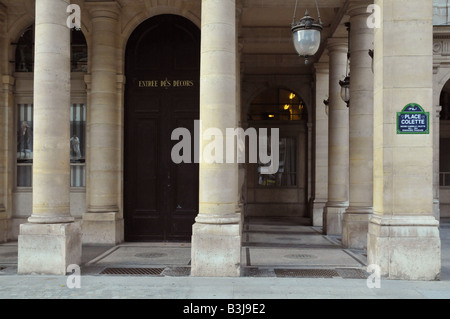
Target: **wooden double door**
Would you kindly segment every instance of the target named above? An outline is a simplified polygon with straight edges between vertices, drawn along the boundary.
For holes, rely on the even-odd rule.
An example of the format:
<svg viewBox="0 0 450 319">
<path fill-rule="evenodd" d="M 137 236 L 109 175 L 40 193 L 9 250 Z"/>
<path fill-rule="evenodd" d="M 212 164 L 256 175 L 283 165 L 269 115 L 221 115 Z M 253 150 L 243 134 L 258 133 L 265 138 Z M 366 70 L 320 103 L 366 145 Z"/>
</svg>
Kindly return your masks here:
<svg viewBox="0 0 450 319">
<path fill-rule="evenodd" d="M 124 194 L 125 241 L 189 241 L 192 233 L 192 226 L 198 213 L 199 167 L 192 159 L 191 163 L 175 164 L 171 157 L 172 149 L 179 141 L 171 141 L 172 132 L 177 128 L 186 128 L 191 132 L 192 150 L 194 141 L 194 121 L 199 119 L 200 29 L 187 19 L 174 15 L 160 15 L 145 21 L 133 32 L 127 44 L 126 61 L 125 117 Z"/>
</svg>

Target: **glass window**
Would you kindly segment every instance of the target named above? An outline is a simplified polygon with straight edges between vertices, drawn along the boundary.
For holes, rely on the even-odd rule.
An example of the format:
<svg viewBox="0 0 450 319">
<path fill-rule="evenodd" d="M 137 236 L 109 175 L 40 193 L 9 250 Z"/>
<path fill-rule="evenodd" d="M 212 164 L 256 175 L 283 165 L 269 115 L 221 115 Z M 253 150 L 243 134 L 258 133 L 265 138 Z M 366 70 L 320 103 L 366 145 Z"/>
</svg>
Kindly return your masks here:
<svg viewBox="0 0 450 319">
<path fill-rule="evenodd" d="M 270 163 L 266 165 L 259 163 L 258 170 L 258 185 L 264 187 L 293 187 L 297 186 L 297 177 L 296 173 L 297 159 L 297 154 L 296 139 L 291 137 L 284 137 L 280 138 L 279 151 L 279 171 L 275 174 L 261 174 L 261 168 L 270 165 Z M 270 153 L 270 140 L 268 140 L 268 148 Z"/>
<path fill-rule="evenodd" d="M 17 154 L 17 187 L 32 187 L 33 142 L 33 104 L 18 104 L 18 111 Z M 85 187 L 85 156 L 86 134 L 86 109 L 85 104 L 74 104 L 71 106 L 70 129 L 71 136 L 70 141 L 71 179 L 71 187 Z"/>
<path fill-rule="evenodd" d="M 70 144 L 71 172 L 71 187 L 85 187 L 85 161 L 86 139 L 86 109 L 85 104 L 74 104 L 71 106 L 70 127 Z"/>
<path fill-rule="evenodd" d="M 34 46 L 35 38 L 34 29 L 34 25 L 27 28 L 19 39 L 17 45 L 15 60 L 15 68 L 16 72 L 33 72 L 34 68 Z M 73 29 L 71 33 L 71 72 L 87 72 L 88 56 L 88 52 L 87 43 L 83 33 L 81 31 Z"/>
<path fill-rule="evenodd" d="M 30 26 L 30 27 L 26 29 L 20 38 L 17 44 L 15 59 L 15 68 L 16 72 L 33 72 L 34 66 L 34 26 Z"/>
<path fill-rule="evenodd" d="M 268 120 L 272 121 L 276 120 L 287 121 L 297 121 L 304 120 L 305 118 L 306 109 L 303 100 L 298 95 L 291 91 L 284 89 L 269 89 L 261 94 L 251 103 L 248 118 L 249 121 L 255 121 Z"/>
<path fill-rule="evenodd" d="M 32 173 L 33 151 L 33 108 L 32 104 L 20 104 L 18 108 L 17 141 L 17 185 L 20 187 L 32 187 Z"/>
<path fill-rule="evenodd" d="M 72 29 L 71 35 L 71 72 L 87 72 L 88 56 L 88 52 L 87 43 L 85 38 L 82 32 L 74 29 Z"/>
</svg>

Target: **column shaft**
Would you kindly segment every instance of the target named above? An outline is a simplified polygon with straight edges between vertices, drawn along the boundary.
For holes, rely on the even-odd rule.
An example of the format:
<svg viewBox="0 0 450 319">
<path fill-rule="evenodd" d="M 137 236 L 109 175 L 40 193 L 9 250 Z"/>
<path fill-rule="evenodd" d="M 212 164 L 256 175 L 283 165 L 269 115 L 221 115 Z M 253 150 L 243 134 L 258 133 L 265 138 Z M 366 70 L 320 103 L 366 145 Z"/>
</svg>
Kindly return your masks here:
<svg viewBox="0 0 450 319">
<path fill-rule="evenodd" d="M 236 214 L 238 178 L 237 171 L 238 167 L 237 162 L 231 163 L 220 163 L 216 162 L 208 163 L 208 152 L 203 152 L 211 141 L 204 135 L 208 130 L 213 129 L 223 134 L 226 141 L 226 128 L 235 128 L 236 124 L 236 10 L 235 0 L 202 0 L 202 30 L 200 92 L 200 118 L 202 122 L 202 160 L 200 164 L 200 181 L 199 214 L 193 227 L 192 250 L 192 260 L 191 275 L 196 276 L 240 276 L 240 216 Z"/>
<path fill-rule="evenodd" d="M 432 116 L 433 96 L 432 74 L 433 58 L 432 48 L 433 40 L 433 2 L 429 0 L 409 0 L 407 6 L 415 10 L 406 10 L 401 1 L 395 0 L 374 1 L 381 10 L 381 27 L 375 30 L 375 43 L 374 140 L 374 213 L 370 219 L 368 239 L 368 264 L 377 264 L 381 270 L 381 275 L 393 279 L 418 280 L 434 280 L 439 278 L 441 257 L 438 223 L 433 215 L 433 122 L 430 118 L 430 134 L 397 134 L 397 113 L 410 103 L 416 103 Z M 421 45 L 416 45 L 419 38 Z"/>
<path fill-rule="evenodd" d="M 329 133 L 328 166 L 328 200 L 324 210 L 323 227 L 324 233 L 330 235 L 341 235 L 342 231 L 342 216 L 348 206 L 349 194 L 348 195 L 349 181 L 349 113 L 347 105 L 342 99 L 340 94 L 341 90 L 339 83 L 346 76 L 347 65 L 348 39 L 333 38 L 328 40 L 328 48 L 330 60 L 329 89 Z"/>
<path fill-rule="evenodd" d="M 81 264 L 81 240 L 80 223 L 74 221 L 70 214 L 70 150 L 69 146 L 70 112 L 70 31 L 66 25 L 67 15 L 66 11 L 70 0 L 37 0 L 36 5 L 34 92 L 34 142 L 33 175 L 33 209 L 32 216 L 28 219 L 29 223 L 20 225 L 20 233 L 18 243 L 18 274 L 38 273 L 56 275 L 65 275 L 70 264 Z"/>
<path fill-rule="evenodd" d="M 352 1 L 348 11 L 350 16 L 351 58 L 350 68 L 351 72 L 351 78 L 350 93 L 351 99 L 349 113 L 349 145 L 350 167 L 349 172 L 350 176 L 349 189 L 349 207 L 343 217 L 343 225 L 342 242 L 345 247 L 361 249 L 365 248 L 367 244 L 368 221 L 373 209 L 373 84 L 373 75 L 371 67 L 371 59 L 368 52 L 373 46 L 373 30 L 366 25 L 369 15 L 367 8 L 371 1 Z"/>
<path fill-rule="evenodd" d="M 10 144 L 8 142 L 8 132 L 10 128 L 9 116 L 7 100 L 7 86 L 4 90 L 4 82 L 3 75 L 7 73 L 7 61 L 5 58 L 7 55 L 6 48 L 9 48 L 6 44 L 6 8 L 0 3 L 0 77 L 1 81 L 0 96 L 0 243 L 5 242 L 8 236 L 7 231 L 7 211 L 6 211 L 8 191 L 7 172 L 8 157 Z"/>
<path fill-rule="evenodd" d="M 70 71 L 70 31 L 66 24 L 66 10 L 69 1 L 59 0 L 41 0 L 36 3 L 35 51 L 34 86 L 34 129 L 33 178 L 33 212 L 28 222 L 35 223 L 60 223 L 73 222 L 74 218 L 70 214 Z"/>
<path fill-rule="evenodd" d="M 323 226 L 323 211 L 328 198 L 328 106 L 325 106 L 324 101 L 328 99 L 329 85 L 329 69 L 328 65 L 320 64 L 315 64 L 315 89 L 316 93 L 315 97 L 316 101 L 315 114 L 314 137 L 315 152 L 314 173 L 314 183 L 313 224 L 315 226 Z"/>
<path fill-rule="evenodd" d="M 121 116 L 120 101 L 118 97 L 118 83 L 119 79 L 117 69 L 118 58 L 119 16 L 119 8 L 117 3 L 95 3 L 88 5 L 92 20 L 92 47 L 91 66 L 90 85 L 87 128 L 88 138 L 87 151 L 88 155 L 87 170 L 88 174 L 87 183 L 87 212 L 83 216 L 83 243 L 108 243 L 113 244 L 123 241 L 123 220 L 119 215 L 120 166 L 121 138 Z"/>
</svg>

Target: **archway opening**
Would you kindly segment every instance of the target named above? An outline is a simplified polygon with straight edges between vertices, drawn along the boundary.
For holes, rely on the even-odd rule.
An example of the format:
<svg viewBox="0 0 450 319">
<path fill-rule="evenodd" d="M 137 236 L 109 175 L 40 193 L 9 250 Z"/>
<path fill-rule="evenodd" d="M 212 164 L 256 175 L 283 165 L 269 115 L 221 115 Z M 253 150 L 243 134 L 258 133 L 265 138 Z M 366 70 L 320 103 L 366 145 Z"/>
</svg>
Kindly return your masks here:
<svg viewBox="0 0 450 319">
<path fill-rule="evenodd" d="M 176 142 L 171 140 L 171 134 L 177 128 L 187 128 L 194 137 L 194 121 L 199 118 L 200 38 L 200 31 L 197 26 L 187 19 L 180 16 L 167 14 L 150 18 L 137 27 L 130 37 L 126 50 L 126 73 L 127 81 L 125 93 L 124 213 L 125 221 L 125 241 L 190 241 L 194 220 L 198 213 L 199 167 L 193 160 L 189 163 L 175 164 L 171 157 L 171 151 Z M 194 139 L 190 140 L 193 148 Z"/>
<path fill-rule="evenodd" d="M 439 184 L 440 214 L 440 218 L 450 218 L 450 153 L 446 150 L 450 150 L 450 79 L 442 89 L 440 97 L 440 104 L 442 108 L 440 115 L 439 147 Z"/>
<path fill-rule="evenodd" d="M 309 218 L 307 210 L 307 163 L 308 159 L 307 152 L 307 109 L 303 99 L 295 92 L 287 88 L 269 88 L 254 98 L 250 105 L 247 117 L 249 127 L 279 129 L 279 168 L 276 174 L 262 174 L 263 163 L 247 164 L 246 217 L 252 218 L 257 217 L 295 220 L 303 224 L 309 224 Z"/>
</svg>

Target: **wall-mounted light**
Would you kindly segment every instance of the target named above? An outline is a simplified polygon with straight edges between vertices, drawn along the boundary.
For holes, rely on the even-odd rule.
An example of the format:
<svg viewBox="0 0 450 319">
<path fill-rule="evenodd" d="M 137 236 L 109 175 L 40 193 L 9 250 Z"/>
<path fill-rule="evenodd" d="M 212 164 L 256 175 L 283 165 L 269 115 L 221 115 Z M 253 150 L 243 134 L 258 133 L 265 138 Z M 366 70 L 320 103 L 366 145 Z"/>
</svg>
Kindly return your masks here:
<svg viewBox="0 0 450 319">
<path fill-rule="evenodd" d="M 350 104 L 350 74 L 348 74 L 343 81 L 339 81 L 339 83 L 341 87 L 341 98 L 347 105 L 348 108 Z"/>
<path fill-rule="evenodd" d="M 325 106 L 325 111 L 327 116 L 328 116 L 329 110 L 329 98 L 327 98 L 327 99 L 323 101 L 323 102 Z"/>
<path fill-rule="evenodd" d="M 350 73 L 349 69 L 350 63 L 351 54 L 350 49 L 350 33 L 351 25 L 348 21 L 345 25 L 347 27 L 348 35 L 348 50 L 347 57 L 346 74 L 344 80 L 339 81 L 339 83 L 341 87 L 341 96 L 342 100 L 346 103 L 348 108 L 350 105 Z"/>
</svg>

